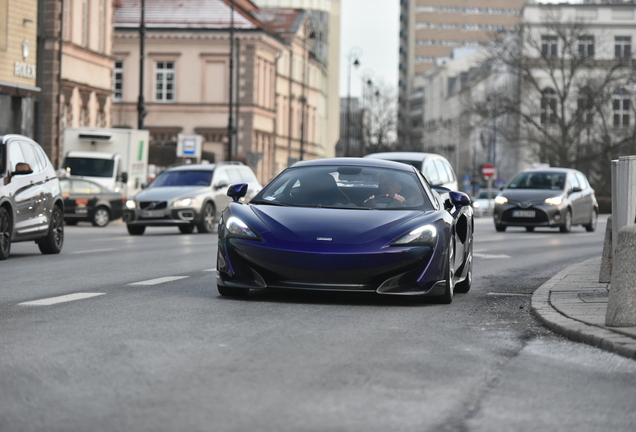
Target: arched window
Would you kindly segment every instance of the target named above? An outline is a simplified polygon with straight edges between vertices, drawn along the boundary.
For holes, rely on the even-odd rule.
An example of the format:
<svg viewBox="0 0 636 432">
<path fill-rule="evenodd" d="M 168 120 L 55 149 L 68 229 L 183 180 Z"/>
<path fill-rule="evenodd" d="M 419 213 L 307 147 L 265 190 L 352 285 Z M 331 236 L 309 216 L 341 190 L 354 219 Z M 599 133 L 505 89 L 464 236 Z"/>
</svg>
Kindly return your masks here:
<svg viewBox="0 0 636 432">
<path fill-rule="evenodd" d="M 622 88 L 615 92 L 612 99 L 613 105 L 613 123 L 615 127 L 627 127 L 630 125 L 631 109 L 631 98 L 629 93 L 623 88 Z"/>
<path fill-rule="evenodd" d="M 541 105 L 541 124 L 557 124 L 557 117 L 556 113 L 557 107 L 557 96 L 555 91 L 551 88 L 547 88 L 542 92 Z"/>
</svg>

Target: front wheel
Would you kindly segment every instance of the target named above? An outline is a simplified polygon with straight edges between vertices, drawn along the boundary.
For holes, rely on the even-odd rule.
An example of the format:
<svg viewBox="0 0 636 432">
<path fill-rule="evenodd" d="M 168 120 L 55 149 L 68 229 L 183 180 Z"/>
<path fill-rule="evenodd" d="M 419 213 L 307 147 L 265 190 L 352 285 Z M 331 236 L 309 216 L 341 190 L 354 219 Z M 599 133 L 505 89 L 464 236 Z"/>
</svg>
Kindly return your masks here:
<svg viewBox="0 0 636 432">
<path fill-rule="evenodd" d="M 587 232 L 593 232 L 595 231 L 597 226 L 598 216 L 597 211 L 593 210 L 589 224 L 585 225 L 584 226 Z"/>
<path fill-rule="evenodd" d="M 127 229 L 130 235 L 143 235 L 144 232 L 146 227 L 142 225 L 133 225 L 127 224 Z"/>
<path fill-rule="evenodd" d="M 189 234 L 193 232 L 194 230 L 194 225 L 180 225 L 178 228 L 181 234 Z"/>
<path fill-rule="evenodd" d="M 236 288 L 232 287 L 220 286 L 217 285 L 217 288 L 220 295 L 226 297 L 244 297 L 248 295 L 249 289 L 243 288 Z"/>
<path fill-rule="evenodd" d="M 12 227 L 11 220 L 9 216 L 9 213 L 5 207 L 0 207 L 0 260 L 5 260 L 9 258 L 10 253 L 12 234 Z"/>
<path fill-rule="evenodd" d="M 201 213 L 199 222 L 197 224 L 197 228 L 200 233 L 210 233 L 213 231 L 215 223 L 215 209 L 213 203 L 207 202 L 204 206 Z"/>
<path fill-rule="evenodd" d="M 93 226 L 102 227 L 107 226 L 110 220 L 110 213 L 106 207 L 100 206 L 94 212 L 93 217 L 91 222 Z"/>
<path fill-rule="evenodd" d="M 534 232 L 535 228 L 534 226 L 526 226 L 525 228 L 527 232 Z"/>
<path fill-rule="evenodd" d="M 504 225 L 499 224 L 495 224 L 495 228 L 497 232 L 505 232 L 506 230 L 506 226 Z"/>
<path fill-rule="evenodd" d="M 560 227 L 560 232 L 564 233 L 568 233 L 571 231 L 572 223 L 572 215 L 570 210 L 566 210 L 564 222 Z"/>
<path fill-rule="evenodd" d="M 51 220 L 48 232 L 45 237 L 38 241 L 38 247 L 43 254 L 58 254 L 62 251 L 64 236 L 64 220 L 62 211 L 58 206 L 54 206 L 52 211 Z"/>
</svg>

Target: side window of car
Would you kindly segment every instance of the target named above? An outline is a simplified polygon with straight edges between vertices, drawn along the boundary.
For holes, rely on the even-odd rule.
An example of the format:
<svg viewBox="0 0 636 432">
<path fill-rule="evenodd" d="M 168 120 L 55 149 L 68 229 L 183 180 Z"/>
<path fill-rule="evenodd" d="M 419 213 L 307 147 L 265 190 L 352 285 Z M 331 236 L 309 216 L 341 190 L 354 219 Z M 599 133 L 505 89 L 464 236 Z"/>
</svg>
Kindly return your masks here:
<svg viewBox="0 0 636 432">
<path fill-rule="evenodd" d="M 26 161 L 19 144 L 20 143 L 16 141 L 14 141 L 9 144 L 9 154 L 10 168 L 11 172 L 16 171 L 16 167 L 18 163 L 25 163 Z"/>
<path fill-rule="evenodd" d="M 46 155 L 39 145 L 36 145 L 32 144 L 34 151 L 39 162 L 41 167 L 41 169 L 43 172 L 46 168 L 48 164 L 48 159 Z"/>
<path fill-rule="evenodd" d="M 442 183 L 447 183 L 451 181 L 450 177 L 447 171 L 443 160 L 439 159 L 436 159 L 435 162 L 440 179 L 441 184 Z"/>
<path fill-rule="evenodd" d="M 452 167 L 447 161 L 443 161 L 443 164 L 447 173 L 449 180 L 449 182 L 453 182 L 456 181 L 456 177 Z"/>
<path fill-rule="evenodd" d="M 438 173 L 437 168 L 433 160 L 431 160 L 426 165 L 424 174 L 427 179 L 431 185 L 436 185 L 440 183 L 440 178 Z"/>
<path fill-rule="evenodd" d="M 570 175 L 568 179 L 568 189 L 571 190 L 575 187 L 580 187 L 579 183 L 575 175 Z"/>
<path fill-rule="evenodd" d="M 251 169 L 247 167 L 241 167 L 239 171 L 240 171 L 241 177 L 242 177 L 241 182 L 250 183 L 256 183 L 257 181 Z"/>
<path fill-rule="evenodd" d="M 589 188 L 589 184 L 586 178 L 582 173 L 578 172 L 577 171 L 576 176 L 579 182 L 579 184 L 582 189 L 586 189 Z"/>
<path fill-rule="evenodd" d="M 42 172 L 43 168 L 40 163 L 35 153 L 35 149 L 31 143 L 25 142 L 20 142 L 20 146 L 23 155 L 25 159 L 24 161 L 30 166 L 33 173 L 37 173 Z"/>
<path fill-rule="evenodd" d="M 236 168 L 230 168 L 226 171 L 228 171 L 229 181 L 230 184 L 234 184 L 241 183 L 242 179 L 238 169 Z"/>
<path fill-rule="evenodd" d="M 218 187 L 219 184 L 225 183 L 228 185 L 230 184 L 228 175 L 226 170 L 224 169 L 216 169 L 215 172 L 213 183 L 214 187 Z"/>
<path fill-rule="evenodd" d="M 73 183 L 73 192 L 83 194 L 94 194 L 101 193 L 99 186 L 93 183 L 81 180 L 75 180 Z"/>
<path fill-rule="evenodd" d="M 71 193 L 72 184 L 72 180 L 61 180 L 60 183 L 60 187 L 63 195 L 67 196 L 68 195 Z"/>
</svg>

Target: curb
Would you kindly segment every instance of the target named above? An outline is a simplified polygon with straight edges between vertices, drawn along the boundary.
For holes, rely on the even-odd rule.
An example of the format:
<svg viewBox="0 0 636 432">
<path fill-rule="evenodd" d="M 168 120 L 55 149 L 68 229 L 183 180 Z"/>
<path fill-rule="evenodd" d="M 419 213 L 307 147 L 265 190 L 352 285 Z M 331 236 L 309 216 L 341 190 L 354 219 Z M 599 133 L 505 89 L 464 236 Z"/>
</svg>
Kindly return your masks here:
<svg viewBox="0 0 636 432">
<path fill-rule="evenodd" d="M 579 274 L 578 268 L 596 265 L 599 258 L 594 258 L 580 263 L 572 265 L 561 271 L 541 286 L 533 293 L 531 303 L 531 310 L 541 323 L 545 325 L 548 329 L 573 341 L 585 343 L 628 358 L 636 360 L 636 339 L 624 334 L 619 330 L 593 324 L 574 318 L 560 312 L 551 304 L 551 294 L 554 288 L 558 287 L 569 276 Z"/>
</svg>

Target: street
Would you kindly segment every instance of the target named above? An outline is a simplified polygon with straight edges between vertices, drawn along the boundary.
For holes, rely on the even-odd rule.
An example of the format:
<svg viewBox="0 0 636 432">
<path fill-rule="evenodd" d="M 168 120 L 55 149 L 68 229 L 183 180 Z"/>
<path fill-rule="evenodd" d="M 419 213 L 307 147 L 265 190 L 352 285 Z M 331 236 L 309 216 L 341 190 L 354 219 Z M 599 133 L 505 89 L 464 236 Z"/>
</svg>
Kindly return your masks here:
<svg viewBox="0 0 636 432">
<path fill-rule="evenodd" d="M 544 228 L 530 234 L 520 227 L 497 233 L 490 218 L 475 219 L 474 286 L 468 294 L 456 294 L 451 305 L 417 304 L 407 298 L 321 292 L 252 291 L 246 300 L 220 297 L 215 286 L 216 234 L 180 234 L 177 228 L 148 228 L 143 236 L 129 236 L 121 220 L 101 229 L 85 224 L 65 227 L 65 244 L 61 255 L 42 255 L 34 243 L 13 243 L 10 260 L 0 262 L 0 431 L 543 431 L 634 431 L 636 423 L 636 362 L 557 336 L 542 326 L 530 312 L 531 293 L 564 267 L 601 255 L 607 215 L 600 216 L 597 232 L 588 233 L 578 225 L 568 235 Z M 77 300 L 55 303 L 49 299 L 80 293 Z"/>
</svg>

